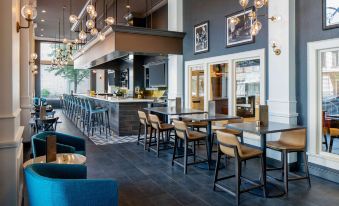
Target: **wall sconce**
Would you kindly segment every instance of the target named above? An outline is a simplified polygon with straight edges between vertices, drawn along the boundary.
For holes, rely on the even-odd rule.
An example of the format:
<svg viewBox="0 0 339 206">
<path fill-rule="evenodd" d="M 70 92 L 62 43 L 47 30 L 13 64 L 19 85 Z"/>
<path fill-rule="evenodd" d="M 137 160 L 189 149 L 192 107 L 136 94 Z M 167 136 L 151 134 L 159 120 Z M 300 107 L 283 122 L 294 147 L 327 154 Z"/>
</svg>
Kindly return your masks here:
<svg viewBox="0 0 339 206">
<path fill-rule="evenodd" d="M 281 50 L 279 46 L 278 46 L 276 42 L 272 42 L 272 48 L 275 55 L 279 56 L 281 54 Z"/>
<path fill-rule="evenodd" d="M 21 12 L 22 17 L 25 18 L 28 23 L 28 26 L 21 26 L 19 22 L 16 23 L 17 31 L 18 33 L 20 30 L 21 29 L 25 29 L 30 28 L 31 23 L 37 16 L 37 12 L 36 8 L 31 5 L 26 5 L 22 7 Z"/>
<path fill-rule="evenodd" d="M 32 53 L 30 57 L 29 65 L 30 64 L 35 64 L 35 60 L 39 57 L 38 56 L 36 53 Z"/>
<path fill-rule="evenodd" d="M 281 16 L 272 16 L 267 19 L 271 20 L 273 22 L 280 21 L 281 20 Z"/>
</svg>

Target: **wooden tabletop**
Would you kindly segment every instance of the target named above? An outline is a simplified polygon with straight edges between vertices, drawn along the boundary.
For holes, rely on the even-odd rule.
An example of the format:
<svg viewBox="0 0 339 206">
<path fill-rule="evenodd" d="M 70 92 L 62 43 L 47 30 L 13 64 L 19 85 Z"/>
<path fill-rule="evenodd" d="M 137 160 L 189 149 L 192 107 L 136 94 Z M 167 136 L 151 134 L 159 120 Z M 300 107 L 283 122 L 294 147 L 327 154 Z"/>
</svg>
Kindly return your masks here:
<svg viewBox="0 0 339 206">
<path fill-rule="evenodd" d="M 58 153 L 57 156 L 56 161 L 49 163 L 58 164 L 85 164 L 86 162 L 86 157 L 82 155 L 73 153 Z M 24 169 L 26 166 L 36 163 L 46 163 L 46 156 L 41 156 L 34 158 L 27 161 L 23 164 Z"/>
<path fill-rule="evenodd" d="M 156 113 L 167 115 L 181 115 L 198 114 L 204 114 L 205 112 L 201 110 L 197 110 L 188 108 L 184 108 L 168 107 L 153 107 L 149 108 L 144 108 L 144 110 Z"/>
<path fill-rule="evenodd" d="M 227 126 L 228 128 L 251 133 L 260 135 L 265 134 L 281 132 L 295 130 L 307 128 L 305 126 L 293 125 L 286 124 L 274 122 L 269 122 L 268 126 L 264 127 L 263 126 L 259 127 L 258 128 L 255 122 L 248 122 L 246 123 L 240 123 L 228 124 Z"/>
</svg>

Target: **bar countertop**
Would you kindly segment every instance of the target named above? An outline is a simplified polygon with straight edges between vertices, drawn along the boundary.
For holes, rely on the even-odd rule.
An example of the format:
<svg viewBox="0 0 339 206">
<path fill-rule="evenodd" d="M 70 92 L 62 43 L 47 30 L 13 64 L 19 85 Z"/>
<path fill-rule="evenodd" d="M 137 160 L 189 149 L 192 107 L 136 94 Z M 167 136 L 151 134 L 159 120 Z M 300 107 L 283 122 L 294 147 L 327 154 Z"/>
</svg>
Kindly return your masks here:
<svg viewBox="0 0 339 206">
<path fill-rule="evenodd" d="M 113 103 L 139 103 L 137 102 L 144 103 L 151 103 L 155 101 L 152 99 L 146 99 L 128 98 L 120 98 L 108 96 L 103 95 L 99 95 L 93 96 L 82 94 L 77 94 L 77 96 L 89 98 L 97 100 L 100 100 Z"/>
</svg>

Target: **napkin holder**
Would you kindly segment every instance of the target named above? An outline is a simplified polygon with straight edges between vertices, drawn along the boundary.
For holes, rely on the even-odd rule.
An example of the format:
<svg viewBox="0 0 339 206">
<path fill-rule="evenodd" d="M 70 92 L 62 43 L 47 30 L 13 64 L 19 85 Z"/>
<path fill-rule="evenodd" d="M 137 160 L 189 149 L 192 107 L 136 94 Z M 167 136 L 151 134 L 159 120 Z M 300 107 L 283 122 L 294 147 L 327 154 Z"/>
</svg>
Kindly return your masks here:
<svg viewBox="0 0 339 206">
<path fill-rule="evenodd" d="M 208 104 L 208 114 L 211 116 L 215 116 L 216 114 L 216 102 L 214 101 L 209 101 Z"/>
<path fill-rule="evenodd" d="M 257 105 L 255 109 L 255 118 L 257 126 L 258 127 L 264 127 L 268 126 L 268 106 L 266 105 Z"/>
<path fill-rule="evenodd" d="M 47 136 L 46 141 L 46 163 L 51 162 L 57 161 L 56 160 L 57 149 L 56 140 L 56 136 L 54 135 L 49 135 L 51 136 Z"/>
</svg>

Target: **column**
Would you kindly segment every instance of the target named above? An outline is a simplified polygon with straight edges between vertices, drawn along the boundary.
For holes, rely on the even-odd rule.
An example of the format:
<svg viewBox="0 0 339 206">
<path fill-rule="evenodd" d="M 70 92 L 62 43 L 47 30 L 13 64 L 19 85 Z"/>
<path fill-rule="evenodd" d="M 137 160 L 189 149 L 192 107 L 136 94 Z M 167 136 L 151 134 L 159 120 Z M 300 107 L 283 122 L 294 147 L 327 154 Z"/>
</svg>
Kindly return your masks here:
<svg viewBox="0 0 339 206">
<path fill-rule="evenodd" d="M 169 55 L 168 66 L 168 98 L 170 99 L 174 99 L 177 97 L 181 97 L 183 102 L 183 55 Z M 182 32 L 183 30 L 183 0 L 168 0 L 168 30 L 171 31 L 175 31 Z"/>
<path fill-rule="evenodd" d="M 296 124 L 298 115 L 296 111 L 296 98 L 295 71 L 296 67 L 295 54 L 295 0 L 269 0 L 269 16 L 280 16 L 282 20 L 275 22 L 269 21 L 269 45 L 268 49 L 269 59 L 268 65 L 269 71 L 269 98 L 268 103 L 269 107 L 270 121 L 285 123 Z M 272 43 L 274 40 L 281 49 L 281 55 L 275 55 L 272 48 Z"/>
<path fill-rule="evenodd" d="M 16 30 L 16 22 L 20 20 L 20 0 L 2 0 L 0 8 L 0 18 L 6 21 L 0 33 L 0 50 L 4 52 L 0 56 L 0 72 L 1 70 L 0 81 L 1 94 L 0 103 L 0 163 L 1 167 L 0 172 L 0 201 L 1 205 L 21 205 L 22 193 L 22 175 L 20 174 L 22 171 L 22 139 L 23 127 L 20 126 L 20 115 L 21 111 L 20 106 L 20 35 Z"/>
</svg>

